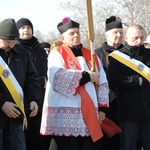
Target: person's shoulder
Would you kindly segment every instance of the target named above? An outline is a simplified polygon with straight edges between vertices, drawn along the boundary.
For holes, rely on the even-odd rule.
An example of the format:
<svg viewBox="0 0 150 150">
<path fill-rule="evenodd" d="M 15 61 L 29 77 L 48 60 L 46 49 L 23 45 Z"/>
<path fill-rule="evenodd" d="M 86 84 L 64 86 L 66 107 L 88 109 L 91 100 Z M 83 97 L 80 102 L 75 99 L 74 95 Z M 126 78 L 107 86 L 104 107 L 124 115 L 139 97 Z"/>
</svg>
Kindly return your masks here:
<svg viewBox="0 0 150 150">
<path fill-rule="evenodd" d="M 104 42 L 101 46 L 101 47 L 96 48 L 95 51 L 98 55 L 102 55 L 101 54 L 105 53 L 106 50 L 110 49 L 108 45 L 107 46 L 107 42 Z"/>
<path fill-rule="evenodd" d="M 100 48 L 96 48 L 94 51 L 97 53 L 99 53 L 102 49 L 102 47 L 98 47 Z"/>
<path fill-rule="evenodd" d="M 84 49 L 88 51 L 90 51 L 90 49 L 83 46 L 82 49 Z"/>
<path fill-rule="evenodd" d="M 89 55 L 91 55 L 91 50 L 85 47 L 82 47 L 82 53 Z"/>
<path fill-rule="evenodd" d="M 27 55 L 28 51 L 28 50 L 24 48 L 24 47 L 17 43 L 16 43 L 13 48 L 16 53 L 21 53 L 19 54 L 24 53 L 25 54 L 26 53 Z"/>
<path fill-rule="evenodd" d="M 102 47 L 99 47 L 94 50 L 97 51 L 98 51 L 102 49 Z"/>
<path fill-rule="evenodd" d="M 47 57 L 48 57 L 44 49 L 44 48 L 41 47 L 39 43 L 38 48 L 39 55 L 42 59 L 46 59 L 47 61 Z"/>
<path fill-rule="evenodd" d="M 130 55 L 130 47 L 129 47 L 125 45 L 126 46 L 121 47 L 123 48 L 118 49 L 118 51 L 125 54 Z"/>
</svg>

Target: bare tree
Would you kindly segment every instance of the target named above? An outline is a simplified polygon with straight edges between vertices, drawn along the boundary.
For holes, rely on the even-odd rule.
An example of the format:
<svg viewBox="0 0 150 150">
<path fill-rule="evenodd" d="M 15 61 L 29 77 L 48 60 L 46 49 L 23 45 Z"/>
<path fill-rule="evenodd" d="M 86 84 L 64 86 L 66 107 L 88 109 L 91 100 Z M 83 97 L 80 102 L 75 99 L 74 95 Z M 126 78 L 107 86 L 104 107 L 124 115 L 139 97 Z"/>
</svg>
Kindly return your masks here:
<svg viewBox="0 0 150 150">
<path fill-rule="evenodd" d="M 34 35 L 38 40 L 40 43 L 43 42 L 43 37 L 42 33 L 38 30 L 36 30 L 35 32 L 34 30 Z"/>
<path fill-rule="evenodd" d="M 49 32 L 47 36 L 47 43 L 48 41 L 51 45 L 55 40 L 60 40 L 60 34 L 57 32 Z"/>
<path fill-rule="evenodd" d="M 146 31 L 147 35 L 148 34 L 150 33 L 150 26 L 149 28 L 150 20 L 149 16 L 150 12 L 150 8 L 149 10 L 150 5 L 150 1 L 148 0 L 127 0 L 129 1 L 125 0 L 115 0 L 116 4 L 120 7 L 122 19 L 123 19 L 124 24 L 128 25 L 133 24 L 139 24 L 143 26 Z"/>
<path fill-rule="evenodd" d="M 105 40 L 104 34 L 105 30 L 105 22 L 106 18 L 112 15 L 117 15 L 119 11 L 120 10 L 117 10 L 115 6 L 112 2 L 113 1 L 108 2 L 107 0 L 94 0 L 92 1 L 93 15 L 93 20 L 94 28 L 95 38 L 94 42 L 95 48 L 102 46 L 101 45 Z M 62 1 L 60 4 L 60 9 L 65 9 L 72 18 L 80 23 L 80 28 L 82 39 L 82 41 L 81 42 L 85 45 L 83 46 L 89 47 L 88 35 L 86 18 L 86 14 L 85 1 L 77 0 L 73 2 L 70 2 L 69 0 L 64 2 Z"/>
<path fill-rule="evenodd" d="M 104 0 L 92 0 L 92 4 L 94 32 L 95 37 L 94 42 L 95 48 L 100 47 L 105 40 L 105 35 L 104 37 L 105 29 L 105 19 L 113 15 L 121 18 L 124 26 L 124 29 L 131 24 L 138 24 L 142 25 L 145 29 L 146 30 L 146 34 L 150 34 L 150 16 L 149 18 L 150 10 L 150 0 L 110 0 L 112 1 Z M 69 17 L 70 17 L 74 20 L 80 23 L 81 39 L 84 46 L 89 47 L 88 34 L 87 28 L 86 11 L 85 0 L 79 0 L 73 1 L 67 0 L 69 1 L 62 1 L 58 4 L 58 8 L 64 10 L 65 8 L 65 10 Z M 51 42 L 54 40 L 59 38 L 59 34 L 55 32 L 55 33 L 51 32 L 47 35 L 41 35 L 39 31 L 38 31 L 36 35 L 40 37 L 39 39 L 46 41 L 47 40 Z"/>
</svg>

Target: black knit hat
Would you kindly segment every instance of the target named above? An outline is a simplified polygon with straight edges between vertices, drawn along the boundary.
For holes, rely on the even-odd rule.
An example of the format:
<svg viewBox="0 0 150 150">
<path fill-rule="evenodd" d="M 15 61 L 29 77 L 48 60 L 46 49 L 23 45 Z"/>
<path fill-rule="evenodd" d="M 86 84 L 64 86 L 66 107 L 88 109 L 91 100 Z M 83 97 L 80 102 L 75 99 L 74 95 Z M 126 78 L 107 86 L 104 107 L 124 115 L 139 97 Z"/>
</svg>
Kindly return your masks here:
<svg viewBox="0 0 150 150">
<path fill-rule="evenodd" d="M 17 27 L 18 29 L 23 26 L 26 25 L 30 26 L 32 29 L 32 34 L 33 32 L 33 26 L 30 20 L 26 18 L 22 18 L 18 20 L 17 23 Z"/>
<path fill-rule="evenodd" d="M 61 34 L 62 34 L 68 30 L 68 29 L 73 28 L 79 28 L 79 23 L 76 22 L 72 20 L 68 17 L 66 17 L 61 21 L 63 22 L 60 22 L 57 26 L 57 28 Z"/>
<path fill-rule="evenodd" d="M 122 28 L 122 23 L 120 18 L 115 16 L 111 16 L 111 17 L 106 19 L 106 26 L 105 31 L 106 31 L 116 28 Z"/>
<path fill-rule="evenodd" d="M 9 18 L 4 20 L 0 23 L 0 39 L 7 40 L 17 40 L 19 36 L 19 33 L 17 28 L 16 23 L 14 19 Z"/>
<path fill-rule="evenodd" d="M 42 42 L 41 45 L 42 48 L 50 48 L 52 46 L 47 42 Z"/>
</svg>

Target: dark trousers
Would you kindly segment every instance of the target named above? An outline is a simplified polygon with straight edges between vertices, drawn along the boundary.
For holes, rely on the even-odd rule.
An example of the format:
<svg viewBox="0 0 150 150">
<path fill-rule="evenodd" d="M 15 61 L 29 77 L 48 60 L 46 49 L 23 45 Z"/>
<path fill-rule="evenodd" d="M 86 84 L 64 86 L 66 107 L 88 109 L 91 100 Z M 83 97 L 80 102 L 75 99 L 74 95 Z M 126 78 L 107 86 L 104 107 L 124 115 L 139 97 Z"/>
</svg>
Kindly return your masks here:
<svg viewBox="0 0 150 150">
<path fill-rule="evenodd" d="M 120 139 L 119 134 L 117 134 L 114 136 L 110 138 L 106 135 L 104 133 L 104 137 L 102 139 L 101 144 L 99 150 L 120 150 Z"/>
<path fill-rule="evenodd" d="M 59 137 L 59 136 L 57 137 L 52 137 L 55 139 L 57 146 L 57 150 L 98 150 L 99 148 L 99 143 L 98 141 L 94 143 L 89 135 L 89 137 L 72 137 L 74 136 L 67 137 L 63 136 Z"/>
<path fill-rule="evenodd" d="M 136 150 L 137 148 L 137 142 L 139 137 L 142 146 L 144 150 L 150 150 L 150 120 L 141 120 L 139 121 L 121 121 L 120 124 L 121 127 L 123 132 L 122 131 L 120 138 L 121 136 L 120 140 L 121 139 L 120 141 L 121 145 L 121 150 Z"/>
<path fill-rule="evenodd" d="M 17 125 L 13 126 L 7 129 L 0 129 L 0 150 L 26 150 L 25 141 L 25 139 L 23 129 L 23 125 Z"/>
<path fill-rule="evenodd" d="M 101 142 L 101 148 L 98 150 L 120 150 L 120 138 L 119 134 L 117 134 L 114 136 L 110 138 L 106 135 L 104 133 L 103 142 Z M 116 96 L 115 91 L 114 93 L 111 89 L 110 96 L 111 101 L 109 105 L 110 105 L 109 111 L 107 112 L 106 116 L 116 124 L 118 125 L 117 116 L 116 118 L 117 114 L 117 103 Z"/>
<path fill-rule="evenodd" d="M 26 150 L 48 150 L 49 148 L 50 143 L 51 139 L 51 137 L 50 136 L 46 136 L 40 135 L 40 131 L 41 117 L 41 112 L 39 113 L 34 117 L 27 117 L 28 122 L 28 126 L 27 130 L 25 130 L 26 147 Z"/>
</svg>

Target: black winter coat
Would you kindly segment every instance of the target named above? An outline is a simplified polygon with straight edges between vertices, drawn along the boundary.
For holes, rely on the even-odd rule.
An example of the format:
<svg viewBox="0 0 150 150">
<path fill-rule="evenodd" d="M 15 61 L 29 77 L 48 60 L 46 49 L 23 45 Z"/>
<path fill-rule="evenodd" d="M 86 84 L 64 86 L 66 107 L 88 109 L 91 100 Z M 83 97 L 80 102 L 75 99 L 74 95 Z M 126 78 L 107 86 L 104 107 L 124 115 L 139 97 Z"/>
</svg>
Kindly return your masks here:
<svg viewBox="0 0 150 150">
<path fill-rule="evenodd" d="M 118 118 L 119 120 L 128 121 L 138 121 L 142 119 L 150 119 L 150 85 L 149 81 L 133 70 L 111 57 L 109 57 L 108 76 L 109 74 L 109 84 L 113 86 L 117 87 L 117 92 L 118 112 Z M 150 50 L 147 49 L 142 46 L 135 49 L 126 44 L 120 51 L 128 55 L 132 58 L 139 60 L 149 67 L 150 67 Z M 139 82 L 139 77 L 141 77 L 143 81 L 142 85 L 140 87 Z"/>
<path fill-rule="evenodd" d="M 104 42 L 102 46 L 102 47 L 95 49 L 95 53 L 97 54 L 101 61 L 103 65 L 103 67 L 107 75 L 107 71 L 108 65 L 106 59 L 107 55 L 114 51 L 115 50 L 117 50 L 122 48 L 124 46 L 122 44 L 116 49 L 114 47 L 107 45 L 107 42 Z"/>
<path fill-rule="evenodd" d="M 106 73 L 107 77 L 108 75 L 108 63 L 106 59 L 108 58 L 106 58 L 108 55 L 109 54 L 115 50 L 121 49 L 123 46 L 123 44 L 122 44 L 117 48 L 116 49 L 113 47 L 108 45 L 107 42 L 104 42 L 102 46 L 102 47 L 95 49 L 95 53 L 97 54 L 101 61 L 104 69 Z M 110 106 L 108 111 L 106 115 L 106 116 L 112 120 L 116 121 L 117 107 L 117 102 L 116 98 L 117 94 L 116 95 L 116 90 L 113 86 L 112 88 L 109 84 L 109 90 L 110 88 L 109 95 L 109 106 Z"/>
<path fill-rule="evenodd" d="M 10 69 L 14 75 L 18 82 L 22 88 L 25 96 L 26 96 L 26 100 L 30 101 L 28 102 L 35 101 L 38 103 L 41 98 L 41 91 L 39 82 L 37 74 L 34 66 L 31 60 L 31 56 L 28 51 L 27 51 L 21 47 L 22 46 L 16 44 L 12 50 L 8 53 L 7 54 L 4 50 L 0 49 L 0 55 L 3 59 L 8 65 Z M 1 109 L 0 110 L 0 128 L 6 128 L 9 126 L 15 125 L 17 124 L 21 124 L 23 120 L 23 115 L 15 119 L 7 117 L 3 112 Z M 6 101 L 13 102 L 15 103 L 7 88 L 3 82 L 1 78 L 0 81 L 0 107 L 1 108 Z M 8 62 L 8 58 L 9 60 L 9 65 Z"/>
<path fill-rule="evenodd" d="M 46 83 L 45 85 L 47 78 L 47 54 L 46 54 L 44 49 L 41 46 L 40 48 L 40 44 L 37 39 L 37 37 L 36 39 L 33 35 L 32 38 L 29 40 L 24 40 L 20 39 L 19 38 L 18 43 L 22 46 L 32 54 L 32 60 L 37 72 L 39 80 L 40 80 L 42 95 L 41 101 L 39 105 L 39 111 L 43 110 L 42 109 L 43 101 L 44 101 L 45 87 Z M 29 107 L 27 105 L 27 114 L 28 112 Z"/>
</svg>

